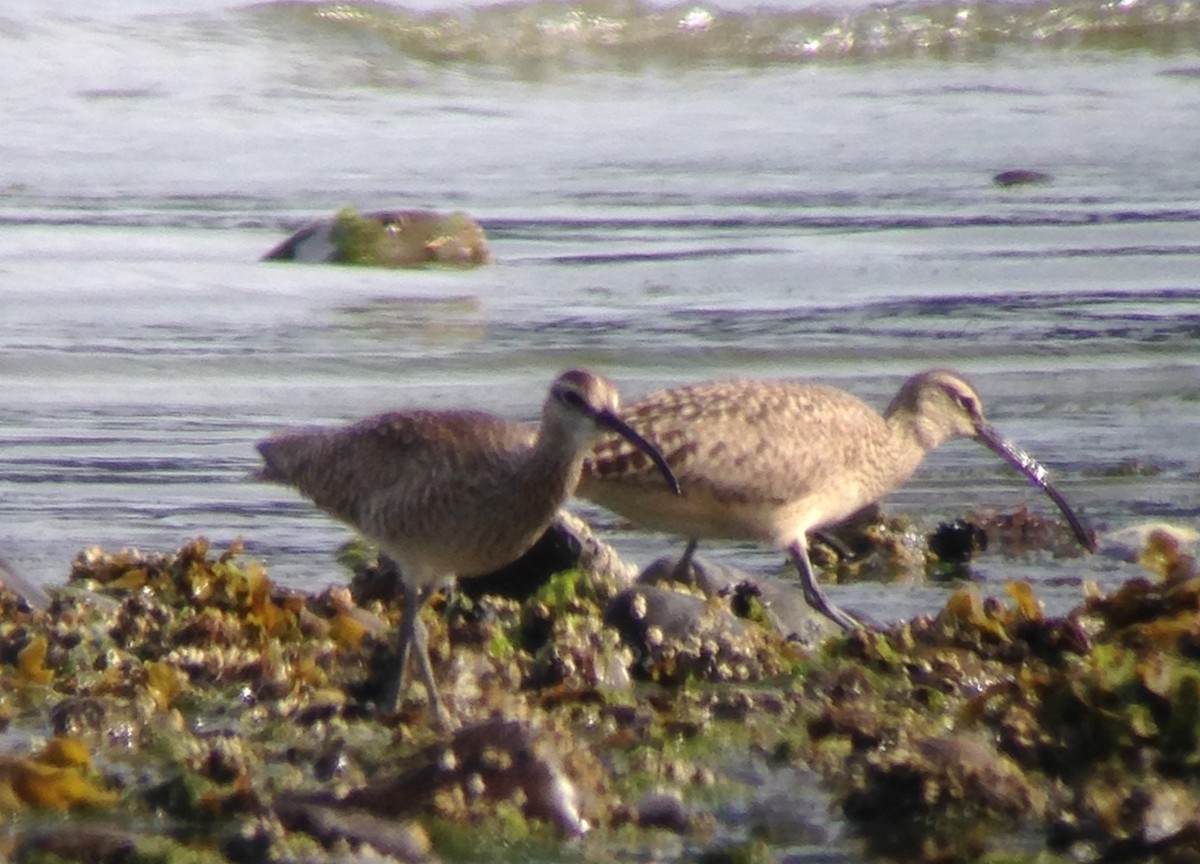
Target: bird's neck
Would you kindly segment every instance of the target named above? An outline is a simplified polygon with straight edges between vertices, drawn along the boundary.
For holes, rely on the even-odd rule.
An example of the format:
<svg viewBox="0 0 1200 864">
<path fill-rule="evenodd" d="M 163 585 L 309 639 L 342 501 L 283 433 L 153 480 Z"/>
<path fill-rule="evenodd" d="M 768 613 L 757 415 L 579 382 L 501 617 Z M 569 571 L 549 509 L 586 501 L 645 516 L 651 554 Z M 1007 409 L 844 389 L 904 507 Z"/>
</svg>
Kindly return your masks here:
<svg viewBox="0 0 1200 864">
<path fill-rule="evenodd" d="M 890 429 L 888 462 L 894 475 L 893 480 L 897 483 L 904 482 L 917 468 L 927 453 L 939 445 L 944 437 L 934 425 L 923 420 L 918 413 L 904 409 L 889 412 L 885 419 Z"/>
<path fill-rule="evenodd" d="M 947 436 L 946 431 L 939 425 L 916 411 L 906 408 L 899 408 L 888 412 L 885 418 L 892 431 L 892 436 L 899 446 L 920 450 L 916 458 L 918 463 L 923 456 L 944 442 Z"/>
<path fill-rule="evenodd" d="M 530 481 L 526 484 L 531 499 L 542 499 L 553 504 L 554 509 L 573 494 L 581 478 L 585 448 L 553 432 L 541 432 L 528 454 L 524 472 Z"/>
</svg>

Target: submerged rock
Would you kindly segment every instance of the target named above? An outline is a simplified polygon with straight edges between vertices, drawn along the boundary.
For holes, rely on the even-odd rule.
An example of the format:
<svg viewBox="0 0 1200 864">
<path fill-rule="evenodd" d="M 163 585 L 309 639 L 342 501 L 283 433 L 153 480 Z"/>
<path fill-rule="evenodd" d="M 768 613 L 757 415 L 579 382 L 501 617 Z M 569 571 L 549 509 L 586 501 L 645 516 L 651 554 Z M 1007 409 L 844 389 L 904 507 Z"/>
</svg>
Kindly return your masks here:
<svg viewBox="0 0 1200 864">
<path fill-rule="evenodd" d="M 345 207 L 332 219 L 320 219 L 309 223 L 267 253 L 262 260 L 292 260 L 322 263 L 337 263 L 381 267 L 418 267 L 432 264 L 459 267 L 473 267 L 493 262 L 483 228 L 473 219 L 460 211 L 447 214 L 423 210 L 359 213 L 351 207 Z"/>
<path fill-rule="evenodd" d="M 1012 187 L 1026 185 L 1037 185 L 1050 183 L 1053 179 L 1052 175 L 1042 171 L 1030 169 L 1008 169 L 994 174 L 992 180 L 995 185 L 1001 187 Z"/>
</svg>

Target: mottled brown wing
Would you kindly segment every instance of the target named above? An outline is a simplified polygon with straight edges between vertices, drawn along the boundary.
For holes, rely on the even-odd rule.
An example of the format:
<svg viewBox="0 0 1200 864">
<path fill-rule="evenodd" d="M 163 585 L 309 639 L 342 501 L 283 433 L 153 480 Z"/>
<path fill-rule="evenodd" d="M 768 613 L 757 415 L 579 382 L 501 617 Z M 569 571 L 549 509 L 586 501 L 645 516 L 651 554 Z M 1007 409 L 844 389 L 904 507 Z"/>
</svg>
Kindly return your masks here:
<svg viewBox="0 0 1200 864">
<path fill-rule="evenodd" d="M 448 495 L 451 485 L 469 491 L 475 478 L 486 471 L 484 467 L 511 458 L 513 452 L 531 446 L 537 430 L 479 412 L 410 411 L 379 415 L 346 427 L 285 434 L 260 443 L 258 448 L 266 463 L 261 478 L 291 485 L 333 515 L 355 524 L 363 523 L 363 509 L 384 495 L 419 506 L 421 499 L 436 490 Z"/>
<path fill-rule="evenodd" d="M 863 435 L 847 435 L 845 429 L 871 429 L 884 423 L 881 416 L 862 401 L 843 391 L 818 385 L 755 381 L 719 381 L 655 392 L 626 408 L 621 417 L 660 449 L 686 492 L 690 488 L 706 489 L 719 497 L 735 499 L 752 487 L 758 500 L 783 502 L 796 499 L 824 477 L 862 459 Z M 600 442 L 585 466 L 586 479 L 637 484 L 662 483 L 649 459 L 622 439 L 610 435 Z"/>
</svg>

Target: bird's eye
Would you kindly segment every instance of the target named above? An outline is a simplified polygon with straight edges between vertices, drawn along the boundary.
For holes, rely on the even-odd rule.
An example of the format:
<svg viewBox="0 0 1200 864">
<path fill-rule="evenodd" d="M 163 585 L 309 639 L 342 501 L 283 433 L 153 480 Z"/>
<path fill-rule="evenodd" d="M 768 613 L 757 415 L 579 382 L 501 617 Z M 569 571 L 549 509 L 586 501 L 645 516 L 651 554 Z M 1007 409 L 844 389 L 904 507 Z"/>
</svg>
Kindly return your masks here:
<svg viewBox="0 0 1200 864">
<path fill-rule="evenodd" d="M 964 394 L 957 394 L 955 398 L 958 405 L 968 416 L 975 417 L 979 416 L 980 411 L 978 403 L 974 397 Z"/>
<path fill-rule="evenodd" d="M 585 402 L 582 396 L 577 390 L 571 389 L 566 389 L 560 392 L 560 400 L 572 408 L 584 408 Z"/>
</svg>

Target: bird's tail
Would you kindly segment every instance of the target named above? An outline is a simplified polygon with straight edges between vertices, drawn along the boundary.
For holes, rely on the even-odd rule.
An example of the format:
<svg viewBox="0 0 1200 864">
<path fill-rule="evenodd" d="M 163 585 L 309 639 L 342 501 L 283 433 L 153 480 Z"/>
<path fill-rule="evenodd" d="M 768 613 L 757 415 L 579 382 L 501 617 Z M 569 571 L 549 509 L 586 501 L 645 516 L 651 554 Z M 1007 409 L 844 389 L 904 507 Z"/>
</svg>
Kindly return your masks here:
<svg viewBox="0 0 1200 864">
<path fill-rule="evenodd" d="M 287 457 L 290 449 L 287 445 L 289 439 L 285 437 L 278 437 L 259 442 L 256 447 L 264 463 L 253 475 L 253 479 L 264 482 L 283 483 L 290 482 L 291 472 L 287 471 L 290 461 Z"/>
</svg>

